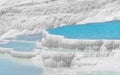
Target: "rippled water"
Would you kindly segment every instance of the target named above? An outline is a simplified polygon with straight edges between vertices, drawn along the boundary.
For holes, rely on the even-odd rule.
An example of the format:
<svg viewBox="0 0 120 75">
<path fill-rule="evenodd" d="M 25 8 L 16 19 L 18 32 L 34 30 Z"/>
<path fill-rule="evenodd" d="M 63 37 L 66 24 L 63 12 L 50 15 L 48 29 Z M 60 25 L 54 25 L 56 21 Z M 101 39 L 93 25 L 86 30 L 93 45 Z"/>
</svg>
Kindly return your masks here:
<svg viewBox="0 0 120 75">
<path fill-rule="evenodd" d="M 67 38 L 78 39 L 120 39 L 120 21 L 113 21 L 109 22 L 97 23 L 93 23 L 87 24 L 77 25 L 65 26 L 53 29 L 50 29 L 47 31 L 51 34 L 57 35 L 61 35 Z"/>
</svg>

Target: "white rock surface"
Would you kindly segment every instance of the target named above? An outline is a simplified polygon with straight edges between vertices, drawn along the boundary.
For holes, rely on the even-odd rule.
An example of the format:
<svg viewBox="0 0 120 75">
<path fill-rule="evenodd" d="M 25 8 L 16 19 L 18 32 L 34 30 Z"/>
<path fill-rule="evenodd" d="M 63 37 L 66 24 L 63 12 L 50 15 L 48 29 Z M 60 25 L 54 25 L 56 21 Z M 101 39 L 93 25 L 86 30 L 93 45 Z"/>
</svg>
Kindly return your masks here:
<svg viewBox="0 0 120 75">
<path fill-rule="evenodd" d="M 10 31 L 11 30 L 15 30 L 20 31 L 20 32 L 24 30 L 33 32 L 34 30 L 34 33 L 38 33 L 45 29 L 50 28 L 59 27 L 57 26 L 65 25 L 82 23 L 97 22 L 115 20 L 119 20 L 120 18 L 120 10 L 119 12 L 120 6 L 120 1 L 118 0 L 0 0 L 0 35 L 2 35 Z"/>
<path fill-rule="evenodd" d="M 99 22 L 115 20 L 119 20 L 120 18 L 120 0 L 0 0 L 0 37 L 4 38 L 9 36 L 10 34 L 11 36 L 12 37 L 17 35 L 15 34 L 19 34 L 24 33 L 22 34 L 29 33 L 39 33 L 46 29 L 58 27 L 64 25 L 77 24 L 95 22 Z M 98 61 L 94 61 L 93 63 L 93 60 L 96 60 L 96 54 L 92 55 L 93 54 L 88 55 L 90 54 L 85 55 L 75 54 L 77 56 L 73 56 L 73 53 L 56 53 L 50 52 L 50 54 L 47 50 L 47 52 L 41 53 L 39 56 L 42 58 L 37 58 L 37 57 L 34 59 L 41 60 L 45 63 L 43 64 L 48 67 L 64 67 L 77 66 L 79 67 L 83 65 L 85 66 L 92 65 L 96 65 L 96 62 L 100 61 L 96 67 L 98 69 L 103 69 L 104 71 L 104 68 L 111 69 L 116 63 L 118 66 L 113 68 L 113 69 L 117 70 L 116 69 L 120 71 L 119 66 L 120 68 L 120 65 L 118 65 L 119 59 L 119 57 L 118 59 L 120 53 L 118 51 L 118 55 L 115 56 L 117 57 L 111 58 L 109 63 L 109 59 L 105 58 L 98 58 Z M 71 47 L 75 50 L 76 46 L 75 44 L 73 48 L 72 45 L 74 45 L 70 43 L 71 41 L 66 40 L 62 41 L 57 41 L 59 40 L 50 41 L 56 38 L 57 37 L 49 36 L 49 38 L 44 35 L 44 38 L 46 38 L 42 40 L 42 44 L 47 46 L 50 47 L 59 47 L 57 46 L 66 47 Z M 31 56 L 29 57 L 35 56 L 38 54 L 34 53 L 36 54 L 32 53 L 28 54 L 23 52 L 24 53 L 19 52 L 15 52 L 11 50 L 7 49 L 6 50 L 0 49 L 0 52 L 3 53 L 5 52 L 10 53 L 14 56 L 21 57 L 26 57 L 26 55 Z M 105 40 L 102 47 L 105 51 L 107 46 L 107 51 L 111 46 L 111 42 L 109 43 L 108 41 L 106 44 Z M 60 39 L 63 39 L 63 37 L 58 36 L 57 38 Z M 91 57 L 89 56 L 93 57 L 93 59 L 87 58 L 88 56 Z M 86 68 L 82 68 L 79 70 L 86 70 Z M 63 42 L 66 41 L 69 43 L 66 44 Z M 81 58 L 86 58 L 88 59 L 83 59 L 80 61 Z M 50 42 L 54 43 L 56 44 L 50 44 Z M 120 45 L 120 44 L 116 42 L 115 44 L 116 44 Z M 77 43 L 74 41 L 71 42 L 73 43 Z M 95 44 L 96 44 L 96 42 L 92 43 Z M 104 56 L 102 55 L 97 55 L 100 56 Z M 17 31 L 16 33 L 13 31 Z M 101 64 L 102 62 L 102 66 L 101 68 Z M 87 67 L 90 68 L 90 67 L 91 66 Z M 46 40 L 47 38 L 47 42 Z M 95 55 L 95 59 L 94 57 Z M 112 62 L 112 66 L 111 64 Z"/>
<path fill-rule="evenodd" d="M 58 47 L 62 48 L 74 50 L 84 50 L 82 51 L 87 50 L 92 50 L 97 51 L 102 50 L 106 51 L 107 50 L 111 51 L 112 50 L 120 50 L 120 40 L 89 40 L 75 39 L 64 38 L 64 36 L 49 34 L 48 32 L 44 31 L 43 33 L 43 37 L 41 43 L 41 45 L 49 48 L 60 48 Z"/>
</svg>

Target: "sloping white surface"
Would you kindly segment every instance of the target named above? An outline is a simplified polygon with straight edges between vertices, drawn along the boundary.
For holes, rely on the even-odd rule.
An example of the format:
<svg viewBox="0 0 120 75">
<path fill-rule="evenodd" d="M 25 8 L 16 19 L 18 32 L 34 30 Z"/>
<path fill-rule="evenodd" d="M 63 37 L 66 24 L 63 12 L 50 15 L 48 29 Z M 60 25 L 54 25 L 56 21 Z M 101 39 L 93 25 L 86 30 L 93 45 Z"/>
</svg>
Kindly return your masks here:
<svg viewBox="0 0 120 75">
<path fill-rule="evenodd" d="M 115 20 L 119 20 L 120 18 L 120 13 L 119 8 L 120 10 L 120 4 L 119 6 L 120 1 L 118 0 L 0 0 L 0 35 L 2 35 L 6 33 L 10 30 L 16 30 L 20 31 L 20 32 L 24 30 L 31 31 L 36 31 L 33 33 L 38 33 L 45 29 L 50 28 L 52 28 L 60 26 L 61 24 L 64 25 L 74 24 L 81 23 L 97 22 Z"/>
<path fill-rule="evenodd" d="M 120 0 L 0 0 L 0 37 L 6 38 L 7 37 L 10 35 L 12 36 L 10 37 L 16 36 L 16 35 L 21 33 L 22 32 L 23 34 L 28 33 L 39 33 L 46 29 L 51 28 L 60 27 L 58 26 L 64 25 L 77 24 L 95 22 L 99 22 L 115 20 L 119 20 L 120 18 Z M 86 72 L 86 69 L 93 68 L 93 66 L 91 67 L 91 65 L 94 65 L 96 68 L 92 69 L 95 70 L 95 69 L 102 70 L 116 70 L 120 71 L 120 65 L 118 65 L 119 61 L 119 53 L 118 51 L 116 56 L 108 59 L 107 57 L 103 58 L 99 58 L 97 59 L 93 57 L 90 58 L 87 56 L 97 56 L 95 55 L 87 55 L 85 56 L 89 58 L 84 59 L 81 60 L 81 58 L 83 58 L 84 52 L 82 56 L 82 54 L 76 53 L 73 56 L 73 53 L 60 53 L 54 52 L 56 53 L 45 51 L 47 52 L 37 52 L 28 54 L 23 52 L 17 52 L 7 49 L 6 51 L 1 49 L 0 50 L 2 52 L 9 53 L 14 56 L 21 57 L 31 57 L 36 56 L 35 59 L 36 61 L 37 59 L 38 63 L 45 63 L 42 65 L 49 67 L 67 67 L 76 66 L 82 68 L 78 70 L 85 70 Z M 46 39 L 51 40 L 51 38 L 50 37 L 54 37 L 49 35 L 49 39 L 48 37 L 44 39 L 42 44 L 46 44 Z M 53 46 L 57 47 L 59 43 L 53 45 L 48 42 L 48 46 Z M 62 40 L 62 46 L 66 46 Z M 71 45 L 73 44 L 69 43 L 72 41 L 70 41 L 65 40 Z M 102 49 L 106 50 L 106 49 L 103 45 Z M 86 65 L 90 65 L 89 66 L 85 67 Z M 71 43 L 75 43 L 74 41 Z M 96 66 L 97 61 L 98 62 L 98 63 Z M 38 56 L 35 55 L 39 54 L 38 55 Z M 56 59 L 59 58 L 59 60 Z M 95 60 L 97 60 L 96 61 L 92 61 Z M 117 66 L 114 65 L 118 64 L 117 65 Z M 58 41 L 53 41 L 56 42 Z"/>
</svg>

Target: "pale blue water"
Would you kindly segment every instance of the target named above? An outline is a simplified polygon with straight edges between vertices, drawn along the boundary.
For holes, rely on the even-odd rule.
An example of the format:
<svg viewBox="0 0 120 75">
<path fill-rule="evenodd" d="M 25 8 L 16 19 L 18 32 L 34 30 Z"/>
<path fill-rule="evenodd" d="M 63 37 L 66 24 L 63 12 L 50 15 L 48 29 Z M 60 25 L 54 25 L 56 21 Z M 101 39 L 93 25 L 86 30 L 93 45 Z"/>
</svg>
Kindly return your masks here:
<svg viewBox="0 0 120 75">
<path fill-rule="evenodd" d="M 40 41 L 42 38 L 41 34 L 32 34 L 30 35 L 21 35 L 16 37 L 16 40 L 20 40 L 31 41 Z"/>
<path fill-rule="evenodd" d="M 0 55 L 0 75 L 42 75 L 42 69 L 39 67 L 34 66 L 36 65 L 28 64 L 24 64 L 20 62 L 17 62 L 7 58 L 2 58 Z"/>
<path fill-rule="evenodd" d="M 42 35 L 40 34 L 29 34 L 27 35 L 19 35 L 14 38 L 5 38 L 8 40 L 14 40 L 12 39 L 17 40 L 30 41 L 41 41 L 42 37 Z"/>
<path fill-rule="evenodd" d="M 65 26 L 53 29 L 49 29 L 48 32 L 51 34 L 57 35 L 61 35 L 65 37 L 65 38 L 80 39 L 120 39 L 120 21 L 110 21 L 112 22 L 97 23 L 93 23 L 87 24 L 77 25 Z"/>
<path fill-rule="evenodd" d="M 34 42 L 29 42 L 15 41 L 11 41 L 5 44 L 0 44 L 0 47 L 7 48 L 11 48 L 18 51 L 34 51 L 32 50 L 36 48 L 36 46 Z"/>
<path fill-rule="evenodd" d="M 21 62 L 17 61 L 17 62 L 7 58 L 5 58 L 0 55 L 0 75 L 42 75 L 42 69 L 40 67 L 36 67 L 36 66 L 29 62 L 27 63 L 29 64 L 25 64 Z M 18 51 L 26 51 L 24 52 L 30 51 L 34 51 L 32 50 L 36 48 L 35 42 L 42 38 L 39 36 L 41 35 L 21 35 L 23 36 L 18 36 L 17 35 L 16 40 L 13 38 L 8 38 L 7 40 L 11 41 L 9 42 L 5 44 L 0 44 L 0 47 L 7 48 L 11 48 Z M 12 41 L 13 39 L 16 41 Z"/>
<path fill-rule="evenodd" d="M 6 39 L 11 41 L 9 42 L 5 44 L 0 44 L 0 47 L 6 48 L 10 48 L 14 49 L 18 51 L 33 51 L 33 49 L 36 49 L 36 44 L 35 46 L 36 41 L 40 41 L 42 37 L 41 34 L 33 34 L 29 35 L 20 35 L 15 38 L 8 38 Z M 17 41 L 12 41 L 10 40 L 14 40 L 13 39 Z M 24 42 L 25 41 L 27 42 Z"/>
</svg>

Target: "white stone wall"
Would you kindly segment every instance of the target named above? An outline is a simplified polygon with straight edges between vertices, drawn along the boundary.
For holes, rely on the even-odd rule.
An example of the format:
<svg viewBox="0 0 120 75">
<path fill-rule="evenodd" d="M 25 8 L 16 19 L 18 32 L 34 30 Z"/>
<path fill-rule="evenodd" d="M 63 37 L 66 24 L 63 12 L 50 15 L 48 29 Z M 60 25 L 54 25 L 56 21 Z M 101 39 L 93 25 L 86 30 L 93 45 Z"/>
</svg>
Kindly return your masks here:
<svg viewBox="0 0 120 75">
<path fill-rule="evenodd" d="M 120 40 L 88 40 L 74 39 L 65 38 L 62 36 L 49 34 L 48 32 L 44 31 L 43 34 L 43 38 L 41 42 L 41 45 L 45 47 L 52 48 L 59 48 L 60 47 L 73 50 L 84 50 L 82 51 L 87 50 L 93 50 L 97 51 L 102 50 L 110 50 L 108 51 L 112 50 L 116 50 L 114 49 L 119 50 L 120 50 Z"/>
</svg>

